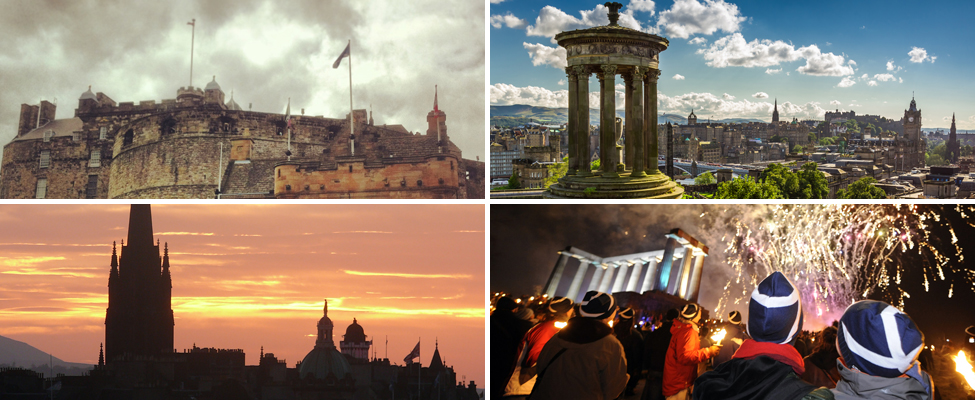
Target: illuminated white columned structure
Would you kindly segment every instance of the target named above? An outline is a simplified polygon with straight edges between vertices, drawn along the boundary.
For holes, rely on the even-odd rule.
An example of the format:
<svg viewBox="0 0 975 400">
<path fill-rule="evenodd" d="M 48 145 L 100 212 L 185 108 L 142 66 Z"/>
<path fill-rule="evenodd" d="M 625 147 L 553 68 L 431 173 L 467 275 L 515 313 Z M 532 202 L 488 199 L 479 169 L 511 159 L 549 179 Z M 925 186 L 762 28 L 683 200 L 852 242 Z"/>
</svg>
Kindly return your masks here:
<svg viewBox="0 0 975 400">
<path fill-rule="evenodd" d="M 660 291 L 694 302 L 699 294 L 700 281 L 703 273 L 703 264 L 709 248 L 680 229 L 674 229 L 667 234 L 667 243 L 665 249 L 610 257 L 601 257 L 571 246 L 560 252 L 546 287 L 546 294 L 550 297 L 556 297 L 561 293 L 574 301 L 579 301 L 583 294 L 582 288 L 588 275 L 587 290 L 596 290 L 609 293 Z M 565 293 L 558 290 L 565 274 L 569 259 L 577 259 L 579 264 Z M 593 271 L 589 274 L 590 266 Z"/>
</svg>

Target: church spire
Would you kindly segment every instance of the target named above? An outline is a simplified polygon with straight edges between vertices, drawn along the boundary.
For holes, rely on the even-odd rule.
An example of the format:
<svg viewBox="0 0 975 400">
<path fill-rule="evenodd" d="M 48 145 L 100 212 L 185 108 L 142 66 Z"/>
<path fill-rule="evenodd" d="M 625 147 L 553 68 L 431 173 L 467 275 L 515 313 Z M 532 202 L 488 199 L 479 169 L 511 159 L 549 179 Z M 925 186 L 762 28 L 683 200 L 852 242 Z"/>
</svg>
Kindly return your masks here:
<svg viewBox="0 0 975 400">
<path fill-rule="evenodd" d="M 100 343 L 99 357 L 98 362 L 98 366 L 100 367 L 104 367 L 104 360 L 103 343 Z"/>
<path fill-rule="evenodd" d="M 117 253 L 116 242 L 113 241 L 113 246 L 111 262 L 111 275 L 117 277 L 118 273 L 118 257 Z"/>
<path fill-rule="evenodd" d="M 438 85 L 435 85 L 435 94 L 434 107 L 434 111 L 435 113 L 439 113 L 438 102 Z"/>
<path fill-rule="evenodd" d="M 166 242 L 164 246 L 164 254 L 162 266 L 162 273 L 163 277 L 167 280 L 171 288 L 171 282 L 170 265 L 168 253 L 168 242 Z"/>
<path fill-rule="evenodd" d="M 151 209 L 149 204 L 132 204 L 130 210 L 130 214 L 128 230 L 128 239 L 129 247 L 149 247 L 153 245 L 152 242 L 153 233 L 152 226 Z"/>
</svg>

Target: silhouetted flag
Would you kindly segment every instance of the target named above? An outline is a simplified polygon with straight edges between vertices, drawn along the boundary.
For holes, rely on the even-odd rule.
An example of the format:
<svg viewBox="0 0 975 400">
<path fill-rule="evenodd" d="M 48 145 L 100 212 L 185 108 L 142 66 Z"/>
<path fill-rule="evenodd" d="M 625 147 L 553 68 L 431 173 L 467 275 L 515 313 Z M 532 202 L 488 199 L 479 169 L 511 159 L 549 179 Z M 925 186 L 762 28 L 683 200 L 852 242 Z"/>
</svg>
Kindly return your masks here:
<svg viewBox="0 0 975 400">
<path fill-rule="evenodd" d="M 412 364 L 414 359 L 418 358 L 420 355 L 420 343 L 418 342 L 414 349 L 411 352 L 411 353 L 404 358 L 404 361 L 408 363 L 408 364 Z"/>
<path fill-rule="evenodd" d="M 333 65 L 333 68 L 338 68 L 343 58 L 351 56 L 350 55 L 350 51 L 351 43 L 349 43 L 342 53 L 339 56 Z"/>
</svg>

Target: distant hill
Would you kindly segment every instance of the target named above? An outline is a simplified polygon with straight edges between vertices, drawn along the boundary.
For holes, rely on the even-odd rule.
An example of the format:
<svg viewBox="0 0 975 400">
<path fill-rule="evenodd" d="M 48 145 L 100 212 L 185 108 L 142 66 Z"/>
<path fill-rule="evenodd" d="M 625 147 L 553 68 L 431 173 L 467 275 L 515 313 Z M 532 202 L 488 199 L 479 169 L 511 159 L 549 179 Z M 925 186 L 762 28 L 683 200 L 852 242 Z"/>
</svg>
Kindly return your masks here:
<svg viewBox="0 0 975 400">
<path fill-rule="evenodd" d="M 0 366 L 15 366 L 29 369 L 45 374 L 45 376 L 50 376 L 51 372 L 50 366 L 51 358 L 49 354 L 34 347 L 26 343 L 2 336 L 0 336 Z M 54 356 L 53 361 L 55 374 L 62 373 L 66 375 L 81 375 L 86 371 L 92 369 L 92 365 L 86 364 L 66 362 Z"/>
<path fill-rule="evenodd" d="M 566 123 L 568 119 L 568 108 L 553 108 L 524 105 L 497 105 L 490 108 L 491 126 L 511 127 L 524 125 L 530 122 L 548 125 L 558 125 Z M 687 123 L 687 117 L 672 114 L 662 114 L 657 116 L 657 124 L 664 124 L 668 122 L 682 125 Z M 731 123 L 768 122 L 757 119 L 734 118 L 732 119 L 716 120 L 712 123 Z M 590 108 L 590 124 L 598 124 L 599 119 L 599 108 Z M 616 116 L 623 118 L 623 112 L 619 109 Z M 707 122 L 699 118 L 699 122 Z"/>
</svg>

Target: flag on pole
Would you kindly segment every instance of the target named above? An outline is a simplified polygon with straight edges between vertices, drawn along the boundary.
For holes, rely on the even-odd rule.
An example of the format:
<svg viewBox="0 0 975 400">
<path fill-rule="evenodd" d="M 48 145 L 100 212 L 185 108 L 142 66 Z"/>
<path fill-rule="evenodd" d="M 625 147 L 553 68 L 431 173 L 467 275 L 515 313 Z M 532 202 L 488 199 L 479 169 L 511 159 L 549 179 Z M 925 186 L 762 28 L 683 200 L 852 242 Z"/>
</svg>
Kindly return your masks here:
<svg viewBox="0 0 975 400">
<path fill-rule="evenodd" d="M 290 113 L 290 97 L 288 100 L 288 104 L 286 109 L 285 122 L 286 120 L 287 129 L 292 129 L 292 119 Z"/>
<path fill-rule="evenodd" d="M 414 359 L 418 358 L 420 355 L 420 343 L 418 342 L 415 347 L 411 352 L 411 353 L 404 358 L 404 361 L 408 363 L 408 364 L 412 364 Z"/>
<path fill-rule="evenodd" d="M 333 68 L 338 68 L 343 58 L 351 56 L 350 55 L 350 51 L 351 43 L 349 43 L 342 53 L 339 56 L 333 65 Z"/>
</svg>

